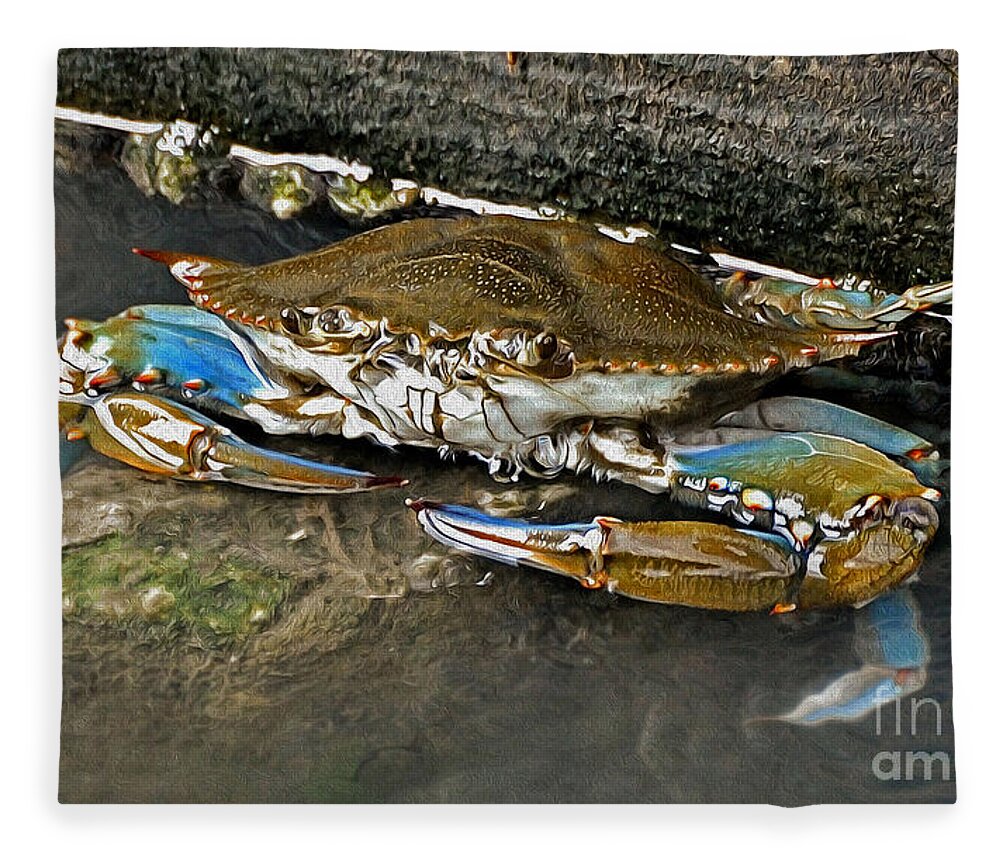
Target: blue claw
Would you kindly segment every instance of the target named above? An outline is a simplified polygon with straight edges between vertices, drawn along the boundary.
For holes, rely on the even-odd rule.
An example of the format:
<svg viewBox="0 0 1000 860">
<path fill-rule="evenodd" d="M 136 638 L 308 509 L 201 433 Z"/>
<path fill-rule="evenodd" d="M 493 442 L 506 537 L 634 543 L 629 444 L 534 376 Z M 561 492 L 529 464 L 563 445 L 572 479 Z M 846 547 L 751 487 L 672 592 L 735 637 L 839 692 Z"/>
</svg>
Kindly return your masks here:
<svg viewBox="0 0 1000 860">
<path fill-rule="evenodd" d="M 340 493 L 406 485 L 407 481 L 394 477 L 383 477 L 254 446 L 190 408 L 146 393 L 124 391 L 91 397 L 80 395 L 63 402 L 78 406 L 78 413 L 64 427 L 68 439 L 88 438 L 92 447 L 100 453 L 145 471 L 192 481 L 222 481 L 271 490 L 305 493 Z"/>
<path fill-rule="evenodd" d="M 241 417 L 247 402 L 282 400 L 293 394 L 275 370 L 268 367 L 249 342 L 234 331 L 219 317 L 193 307 L 161 305 L 133 307 L 123 314 L 101 323 L 72 320 L 63 349 L 63 358 L 72 364 L 78 353 L 83 353 L 78 364 L 87 363 L 84 387 L 99 393 L 105 383 L 118 384 L 123 381 L 170 388 L 188 399 L 205 401 L 220 411 Z"/>
<path fill-rule="evenodd" d="M 474 508 L 408 498 L 405 503 L 416 513 L 418 522 L 431 537 L 448 546 L 501 563 L 517 566 L 524 565 L 567 575 L 584 581 L 589 578 L 589 559 L 599 553 L 604 537 L 604 529 L 600 519 L 587 523 L 549 525 L 523 520 L 493 517 Z"/>
</svg>

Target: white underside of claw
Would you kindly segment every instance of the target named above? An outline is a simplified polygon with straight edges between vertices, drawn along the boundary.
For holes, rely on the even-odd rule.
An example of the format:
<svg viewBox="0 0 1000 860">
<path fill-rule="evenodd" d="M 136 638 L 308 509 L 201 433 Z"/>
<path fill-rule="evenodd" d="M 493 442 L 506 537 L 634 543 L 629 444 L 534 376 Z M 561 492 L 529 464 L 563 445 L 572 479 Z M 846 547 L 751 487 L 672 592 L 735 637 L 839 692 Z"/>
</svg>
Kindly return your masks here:
<svg viewBox="0 0 1000 860">
<path fill-rule="evenodd" d="M 594 560 L 595 567 L 599 567 L 605 536 L 604 526 L 600 519 L 575 527 L 549 527 L 516 520 L 505 520 L 481 517 L 475 510 L 431 505 L 422 508 L 418 507 L 417 518 L 425 530 L 438 541 L 457 549 L 506 564 L 525 565 L 543 569 L 561 571 L 559 559 L 583 552 Z"/>
<path fill-rule="evenodd" d="M 106 397 L 100 397 L 88 402 L 102 428 L 119 444 L 141 460 L 161 465 L 176 472 L 186 464 L 184 460 L 167 450 L 158 443 L 181 445 L 186 449 L 195 437 L 207 428 L 192 422 L 181 422 L 168 410 L 145 398 L 136 401 L 136 411 L 146 416 L 146 420 L 131 433 L 127 433 L 118 426 L 108 406 Z M 130 399 L 129 394 L 116 394 L 115 399 L 116 403 L 128 405 Z"/>
</svg>

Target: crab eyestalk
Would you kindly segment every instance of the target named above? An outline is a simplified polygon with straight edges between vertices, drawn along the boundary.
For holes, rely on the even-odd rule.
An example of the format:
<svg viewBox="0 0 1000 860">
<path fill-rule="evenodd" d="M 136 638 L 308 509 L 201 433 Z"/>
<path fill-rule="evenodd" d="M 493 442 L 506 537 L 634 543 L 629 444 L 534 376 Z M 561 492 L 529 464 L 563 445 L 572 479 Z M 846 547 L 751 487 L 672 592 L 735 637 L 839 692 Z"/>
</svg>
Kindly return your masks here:
<svg viewBox="0 0 1000 860">
<path fill-rule="evenodd" d="M 71 442 L 86 438 L 97 452 L 144 471 L 190 481 L 222 481 L 271 490 L 305 493 L 343 493 L 406 485 L 406 480 L 353 470 L 251 445 L 226 428 L 179 404 L 145 393 L 121 391 L 62 405 L 65 435 Z"/>
</svg>

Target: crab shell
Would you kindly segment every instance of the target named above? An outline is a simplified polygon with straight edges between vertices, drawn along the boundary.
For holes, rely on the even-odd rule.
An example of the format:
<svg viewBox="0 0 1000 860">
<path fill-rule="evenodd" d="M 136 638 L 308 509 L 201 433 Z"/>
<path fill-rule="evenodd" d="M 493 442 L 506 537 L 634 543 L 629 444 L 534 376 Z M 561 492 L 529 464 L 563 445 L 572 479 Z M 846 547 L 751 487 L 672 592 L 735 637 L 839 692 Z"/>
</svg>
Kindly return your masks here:
<svg viewBox="0 0 1000 860">
<path fill-rule="evenodd" d="M 732 316 L 711 284 L 687 267 L 652 247 L 615 241 L 586 225 L 562 221 L 536 222 L 497 216 L 465 219 L 422 219 L 386 226 L 296 258 L 258 266 L 165 252 L 139 252 L 169 264 L 197 305 L 246 326 L 255 344 L 275 366 L 306 380 L 323 383 L 354 403 L 363 403 L 375 425 L 368 434 L 385 443 L 448 444 L 486 454 L 500 451 L 506 444 L 545 434 L 569 419 L 655 420 L 673 425 L 703 423 L 750 399 L 761 386 L 786 370 L 850 354 L 885 333 L 787 333 Z M 395 357 L 397 370 L 419 355 L 433 371 L 409 387 L 431 393 L 431 403 L 418 403 L 415 422 L 384 415 L 384 406 L 414 409 L 398 392 L 380 391 L 376 402 L 355 386 L 358 362 Z M 469 397 L 443 397 L 451 390 L 476 388 Z M 472 403 L 483 415 L 471 418 Z"/>
</svg>

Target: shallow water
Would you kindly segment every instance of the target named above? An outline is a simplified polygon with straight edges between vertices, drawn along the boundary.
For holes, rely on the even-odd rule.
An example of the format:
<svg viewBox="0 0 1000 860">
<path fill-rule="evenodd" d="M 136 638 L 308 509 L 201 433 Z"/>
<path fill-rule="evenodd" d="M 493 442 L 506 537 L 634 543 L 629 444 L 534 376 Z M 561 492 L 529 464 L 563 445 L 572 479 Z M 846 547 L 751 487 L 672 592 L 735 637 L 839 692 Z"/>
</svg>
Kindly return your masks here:
<svg viewBox="0 0 1000 860">
<path fill-rule="evenodd" d="M 248 638 L 223 642 L 188 626 L 158 631 L 142 624 L 101 622 L 92 614 L 68 611 L 64 631 L 64 699 L 60 794 L 63 801 L 527 801 L 554 802 L 745 801 L 778 803 L 951 801 L 955 788 L 950 675 L 950 545 L 946 515 L 918 582 L 899 602 L 909 622 L 888 645 L 878 636 L 873 608 L 774 618 L 656 606 L 589 592 L 556 577 L 440 555 L 401 503 L 405 490 L 323 499 L 274 495 L 235 487 L 196 487 L 158 481 L 86 453 L 65 475 L 65 529 L 70 555 L 117 531 L 129 557 L 233 558 L 287 581 L 291 597 Z M 56 175 L 57 315 L 102 318 L 135 303 L 185 300 L 168 273 L 130 254 L 131 246 L 178 248 L 258 263 L 308 250 L 345 236 L 349 229 L 327 214 L 282 223 L 244 203 L 221 201 L 177 207 L 160 198 L 146 199 L 116 167 Z M 500 486 L 480 466 L 331 439 L 300 446 L 346 464 L 409 476 L 419 495 L 535 511 L 544 504 L 545 517 L 580 520 L 601 513 L 637 519 L 657 516 L 658 499 L 632 489 L 577 480 Z M 792 713 L 806 697 L 863 668 L 892 664 L 890 651 L 924 641 L 908 676 L 919 678 L 895 708 L 815 724 L 763 718 Z M 906 754 L 919 751 L 948 755 L 951 779 L 917 764 L 906 774 Z M 879 779 L 872 765 L 889 775 L 898 752 L 901 779 Z"/>
</svg>

